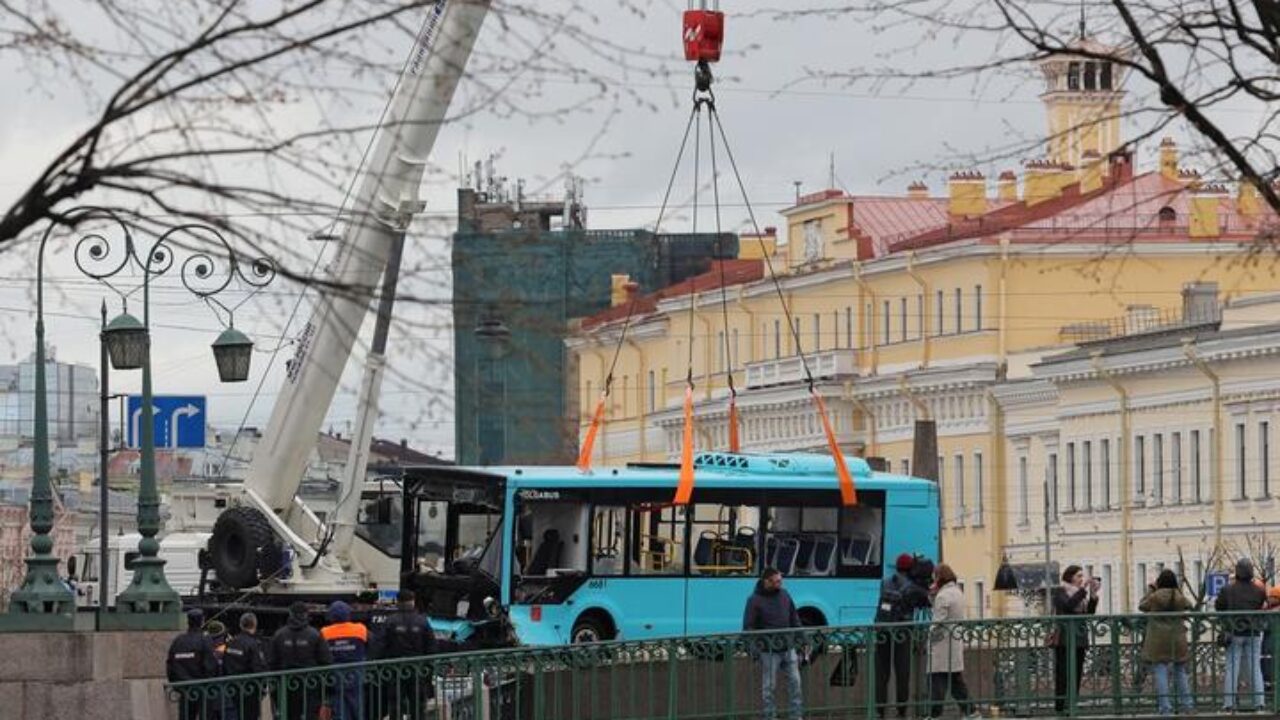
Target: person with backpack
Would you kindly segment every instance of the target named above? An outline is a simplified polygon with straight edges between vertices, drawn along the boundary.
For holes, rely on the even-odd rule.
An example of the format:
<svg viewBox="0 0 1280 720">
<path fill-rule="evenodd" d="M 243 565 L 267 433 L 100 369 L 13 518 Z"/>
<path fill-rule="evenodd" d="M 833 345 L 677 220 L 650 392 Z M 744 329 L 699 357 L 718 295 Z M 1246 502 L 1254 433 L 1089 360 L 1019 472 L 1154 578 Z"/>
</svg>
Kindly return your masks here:
<svg viewBox="0 0 1280 720">
<path fill-rule="evenodd" d="M 891 669 L 895 679 L 895 694 L 898 717 L 906 717 L 908 712 L 914 629 L 905 627 L 877 628 L 875 635 L 876 648 L 874 673 L 876 681 L 875 696 L 877 704 L 877 716 L 884 718 L 888 705 L 888 690 L 889 676 Z M 913 579 L 912 572 L 918 562 L 912 555 L 903 553 L 896 560 L 894 574 L 882 582 L 875 621 L 877 625 L 909 623 L 915 619 L 916 611 L 930 606 L 930 599 L 926 589 Z"/>
<path fill-rule="evenodd" d="M 1189 647 L 1182 617 L 1175 615 L 1162 617 L 1163 614 L 1184 613 L 1191 609 L 1192 605 L 1179 588 L 1176 574 L 1171 569 L 1163 569 L 1158 576 L 1154 588 L 1140 601 L 1139 610 L 1144 613 L 1157 613 L 1147 622 L 1141 657 L 1152 666 L 1156 689 L 1158 713 L 1163 716 L 1172 716 L 1174 708 L 1170 698 L 1170 675 L 1175 682 L 1180 711 L 1190 714 L 1195 708 L 1191 693 L 1187 663 L 1189 659 Z"/>
</svg>

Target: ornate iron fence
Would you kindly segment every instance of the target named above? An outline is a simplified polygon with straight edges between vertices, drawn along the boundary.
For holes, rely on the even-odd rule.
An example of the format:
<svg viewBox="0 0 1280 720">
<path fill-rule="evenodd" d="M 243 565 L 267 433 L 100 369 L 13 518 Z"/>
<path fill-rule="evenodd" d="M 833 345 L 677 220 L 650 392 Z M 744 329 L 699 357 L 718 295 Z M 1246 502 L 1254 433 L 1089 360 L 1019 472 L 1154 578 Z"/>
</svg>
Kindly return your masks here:
<svg viewBox="0 0 1280 720">
<path fill-rule="evenodd" d="M 791 707 L 788 658 L 795 657 L 804 719 L 874 718 L 882 711 L 926 718 L 960 713 L 951 696 L 940 709 L 929 695 L 933 682 L 942 690 L 960 690 L 954 674 L 939 678 L 934 672 L 959 669 L 974 709 L 989 717 L 1080 716 L 1136 716 L 1157 714 L 1159 709 L 1150 656 L 1183 657 L 1195 711 L 1216 711 L 1228 703 L 1243 711 L 1280 709 L 1279 669 L 1269 660 L 1280 648 L 1280 614 L 1253 615 L 1208 614 L 1024 618 L 848 627 L 807 628 L 790 632 L 751 633 L 450 654 L 177 683 L 168 688 L 182 719 L 272 717 L 309 720 L 328 717 L 344 720 L 431 718 L 441 720 L 619 720 L 773 718 L 764 706 L 765 668 L 780 666 L 773 684 L 777 717 L 787 717 Z M 1241 653 L 1238 694 L 1226 694 L 1225 679 L 1233 634 Z M 1153 619 L 1163 623 L 1164 648 L 1144 642 Z M 1263 665 L 1265 689 L 1248 687 L 1253 663 Z M 901 685 L 885 673 L 897 669 L 908 679 Z"/>
</svg>

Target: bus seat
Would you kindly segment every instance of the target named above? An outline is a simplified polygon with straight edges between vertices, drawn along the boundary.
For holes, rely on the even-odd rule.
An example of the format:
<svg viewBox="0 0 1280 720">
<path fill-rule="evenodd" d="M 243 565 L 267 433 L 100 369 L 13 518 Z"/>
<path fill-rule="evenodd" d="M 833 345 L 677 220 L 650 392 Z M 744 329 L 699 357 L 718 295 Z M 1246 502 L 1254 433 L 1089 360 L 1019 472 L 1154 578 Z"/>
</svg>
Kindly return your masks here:
<svg viewBox="0 0 1280 720">
<path fill-rule="evenodd" d="M 559 565 L 563 544 L 558 531 L 553 527 L 544 532 L 542 540 L 533 555 L 525 574 L 532 576 L 540 576 L 545 575 L 550 567 Z"/>
<path fill-rule="evenodd" d="M 824 535 L 816 539 L 813 552 L 811 567 L 813 574 L 820 575 L 828 575 L 832 574 L 836 545 L 835 537 L 828 535 Z"/>
<path fill-rule="evenodd" d="M 765 566 L 777 567 L 776 563 L 778 548 L 778 539 L 774 536 L 769 536 L 766 541 L 765 554 Z"/>
<path fill-rule="evenodd" d="M 813 568 L 812 563 L 816 541 L 813 535 L 801 535 L 798 540 L 798 552 L 795 560 L 796 572 L 806 574 L 811 573 Z"/>
<path fill-rule="evenodd" d="M 869 533 L 853 532 L 846 540 L 842 541 L 841 558 L 843 563 L 847 565 L 867 565 L 874 549 L 874 539 Z"/>
<path fill-rule="evenodd" d="M 694 564 L 698 566 L 704 566 L 712 564 L 713 560 L 713 544 L 718 540 L 718 536 L 712 531 L 705 530 L 701 532 L 694 550 L 693 559 Z"/>
<path fill-rule="evenodd" d="M 775 567 L 785 576 L 789 576 L 793 574 L 796 569 L 796 560 L 800 546 L 800 542 L 794 538 L 783 538 L 778 540 L 778 548 L 775 561 L 776 563 Z"/>
</svg>

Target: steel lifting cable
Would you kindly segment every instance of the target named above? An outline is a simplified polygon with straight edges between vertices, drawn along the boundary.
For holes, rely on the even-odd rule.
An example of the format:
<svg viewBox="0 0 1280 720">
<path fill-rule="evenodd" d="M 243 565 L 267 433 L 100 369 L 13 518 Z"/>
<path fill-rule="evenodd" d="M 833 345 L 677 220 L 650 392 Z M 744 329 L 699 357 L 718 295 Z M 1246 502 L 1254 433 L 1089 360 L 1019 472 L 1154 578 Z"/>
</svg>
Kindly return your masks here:
<svg viewBox="0 0 1280 720">
<path fill-rule="evenodd" d="M 729 395 L 729 402 L 727 419 L 729 452 L 740 453 L 739 423 L 736 403 L 737 393 L 734 378 L 734 367 L 737 361 L 731 350 L 727 297 L 727 285 L 723 252 L 717 252 L 721 256 L 718 264 L 723 333 L 723 348 Z M 713 123 L 714 97 L 710 103 L 712 112 L 708 114 L 708 131 L 712 176 L 712 185 L 715 213 L 716 250 L 721 251 L 722 235 L 721 208 L 718 186 L 718 167 L 715 142 L 715 127 Z"/>
<path fill-rule="evenodd" d="M 744 184 L 730 144 L 724 131 L 720 117 L 714 105 L 710 105 L 710 114 L 718 131 L 758 242 L 771 280 L 779 301 L 805 375 L 807 385 L 823 428 L 830 452 L 836 465 L 842 504 L 849 506 L 857 504 L 856 488 L 843 453 L 840 449 L 823 399 L 817 390 L 807 357 L 803 349 L 800 336 L 767 248 Z"/>
<path fill-rule="evenodd" d="M 612 360 L 600 395 L 578 457 L 577 466 L 580 472 L 586 473 L 590 471 L 594 446 L 604 415 L 607 402 L 610 395 L 618 361 L 636 310 L 638 295 L 634 295 L 630 298 L 628 310 L 620 335 L 614 349 Z M 654 231 L 656 235 L 660 230 L 689 137 L 698 116 L 698 109 L 696 106 L 688 120 L 657 218 Z"/>
</svg>

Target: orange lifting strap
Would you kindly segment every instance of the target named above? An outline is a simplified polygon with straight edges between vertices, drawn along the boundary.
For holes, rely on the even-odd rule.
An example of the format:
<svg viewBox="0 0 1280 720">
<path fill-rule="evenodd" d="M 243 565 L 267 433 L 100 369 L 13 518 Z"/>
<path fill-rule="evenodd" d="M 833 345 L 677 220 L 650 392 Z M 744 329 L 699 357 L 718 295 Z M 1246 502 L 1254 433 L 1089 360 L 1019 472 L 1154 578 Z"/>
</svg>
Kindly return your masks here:
<svg viewBox="0 0 1280 720">
<path fill-rule="evenodd" d="M 811 387 L 811 395 L 815 402 L 826 437 L 831 454 L 835 462 L 841 497 L 841 501 L 844 506 L 852 506 L 857 505 L 857 499 L 856 488 L 842 452 L 839 447 L 836 437 L 830 422 L 824 402 L 815 388 Z"/>
<path fill-rule="evenodd" d="M 577 462 L 577 467 L 582 474 L 591 471 L 591 461 L 594 445 L 602 420 L 608 394 L 606 390 L 602 393 L 594 412 L 593 417 L 582 446 Z"/>
<path fill-rule="evenodd" d="M 686 505 L 690 502 L 694 484 L 693 451 L 694 424 L 693 413 L 693 388 L 690 384 L 686 389 L 684 404 L 684 413 L 683 436 L 678 484 L 674 501 L 675 505 Z"/>
</svg>

